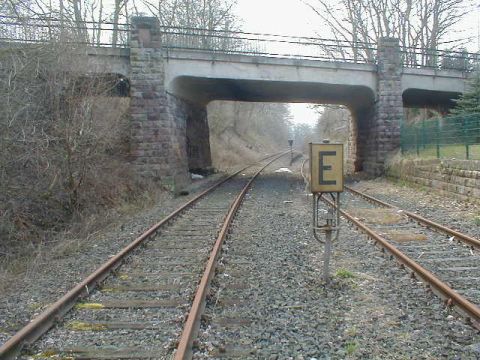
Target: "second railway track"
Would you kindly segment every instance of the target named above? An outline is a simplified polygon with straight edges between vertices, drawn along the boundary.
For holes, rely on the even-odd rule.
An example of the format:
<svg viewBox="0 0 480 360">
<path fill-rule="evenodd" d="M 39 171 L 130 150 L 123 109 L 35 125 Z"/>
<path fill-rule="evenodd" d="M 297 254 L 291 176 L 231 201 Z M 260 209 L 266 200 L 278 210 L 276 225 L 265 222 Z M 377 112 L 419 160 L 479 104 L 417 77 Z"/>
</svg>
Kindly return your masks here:
<svg viewBox="0 0 480 360">
<path fill-rule="evenodd" d="M 480 293 L 479 289 L 480 281 L 480 255 L 478 251 L 480 247 L 480 240 L 411 212 L 399 208 L 349 187 L 348 186 L 342 201 L 344 209 L 343 215 L 371 237 L 373 241 L 385 250 L 403 266 L 407 266 L 415 275 L 420 277 L 435 292 L 445 300 L 448 306 L 455 306 L 476 328 L 480 330 Z"/>
</svg>

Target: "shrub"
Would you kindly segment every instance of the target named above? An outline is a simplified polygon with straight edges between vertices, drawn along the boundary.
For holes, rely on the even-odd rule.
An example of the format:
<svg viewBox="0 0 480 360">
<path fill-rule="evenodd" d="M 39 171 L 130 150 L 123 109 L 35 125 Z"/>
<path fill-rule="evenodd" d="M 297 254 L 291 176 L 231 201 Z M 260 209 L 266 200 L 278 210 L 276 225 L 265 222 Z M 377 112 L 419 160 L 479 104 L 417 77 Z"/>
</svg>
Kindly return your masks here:
<svg viewBox="0 0 480 360">
<path fill-rule="evenodd" d="M 110 97 L 112 83 L 99 76 L 77 72 L 87 60 L 85 48 L 56 42 L 40 45 L 28 45 L 5 48 L 0 51 L 0 136 L 0 237 L 5 240 L 0 244 L 0 252 L 11 254 L 15 247 L 25 248 L 25 241 L 32 242 L 44 241 L 48 231 L 56 231 L 64 227 L 67 222 L 88 209 L 110 206 L 119 199 L 131 196 L 136 191 L 140 189 L 127 163 L 128 145 L 128 120 L 125 114 L 128 107 L 128 98 Z"/>
</svg>

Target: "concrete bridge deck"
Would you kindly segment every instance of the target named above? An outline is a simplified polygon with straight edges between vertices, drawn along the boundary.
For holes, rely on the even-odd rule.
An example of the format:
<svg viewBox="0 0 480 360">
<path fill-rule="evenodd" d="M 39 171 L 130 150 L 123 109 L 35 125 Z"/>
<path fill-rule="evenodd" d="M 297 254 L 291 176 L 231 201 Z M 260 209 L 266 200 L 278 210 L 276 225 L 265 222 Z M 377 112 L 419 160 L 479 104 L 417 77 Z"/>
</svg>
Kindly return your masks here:
<svg viewBox="0 0 480 360">
<path fill-rule="evenodd" d="M 167 90 L 172 94 L 205 104 L 213 100 L 330 103 L 348 105 L 352 103 L 364 103 L 361 93 L 349 94 L 349 89 L 363 90 L 377 92 L 377 65 L 369 64 L 360 64 L 314 60 L 231 54 L 222 54 L 193 50 L 170 50 L 164 54 L 165 64 L 165 82 Z M 401 68 L 401 87 L 404 105 L 414 107 L 445 105 L 451 99 L 466 91 L 468 73 L 457 70 L 441 70 L 425 68 Z M 89 62 L 76 70 L 85 73 L 115 73 L 130 78 L 130 48 L 88 48 Z M 338 91 L 348 91 L 339 95 Z"/>
</svg>

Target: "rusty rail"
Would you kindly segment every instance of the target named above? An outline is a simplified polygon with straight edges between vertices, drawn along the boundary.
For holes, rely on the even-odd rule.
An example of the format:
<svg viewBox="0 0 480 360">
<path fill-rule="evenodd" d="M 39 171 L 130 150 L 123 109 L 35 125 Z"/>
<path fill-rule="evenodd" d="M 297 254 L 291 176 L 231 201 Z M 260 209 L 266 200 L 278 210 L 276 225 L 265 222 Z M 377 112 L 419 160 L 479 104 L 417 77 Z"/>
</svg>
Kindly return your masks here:
<svg viewBox="0 0 480 360">
<path fill-rule="evenodd" d="M 91 274 L 35 318 L 4 343 L 0 348 L 0 359 L 14 359 L 24 346 L 33 343 L 53 326 L 57 320 L 64 316 L 74 305 L 78 299 L 88 294 L 100 283 L 115 269 L 121 265 L 123 259 L 160 228 L 176 217 L 188 208 L 215 189 L 252 165 L 248 165 L 210 187 L 174 211 L 159 222 L 150 228 L 102 265 Z M 275 156 L 274 161 L 278 158 L 277 153 L 264 158 L 258 161 L 263 161 L 271 158 Z M 280 156 L 282 156 L 287 152 L 282 152 Z"/>
<path fill-rule="evenodd" d="M 425 226 L 430 227 L 436 230 L 444 233 L 450 236 L 453 236 L 459 240 L 465 242 L 465 243 L 474 247 L 480 249 L 480 240 L 474 238 L 442 225 L 427 219 L 419 215 L 399 208 L 393 205 L 387 203 L 372 196 L 366 194 L 347 186 L 344 187 L 352 193 L 362 197 L 368 201 L 381 205 L 388 208 L 397 209 L 401 210 L 403 214 L 417 221 Z"/>
<path fill-rule="evenodd" d="M 426 269 L 407 256 L 372 229 L 367 226 L 356 219 L 344 210 L 340 210 L 343 216 L 364 232 L 377 243 L 379 244 L 397 258 L 400 263 L 408 267 L 421 278 L 434 290 L 442 297 L 446 299 L 446 303 L 450 306 L 456 305 L 459 311 L 467 316 L 467 317 L 475 327 L 480 329 L 480 308 L 459 294 Z M 327 199 L 322 198 L 324 202 L 331 206 L 335 206 L 333 202 Z"/>
<path fill-rule="evenodd" d="M 217 261 L 223 244 L 235 215 L 239 207 L 251 185 L 258 175 L 269 165 L 281 157 L 289 152 L 289 151 L 274 158 L 254 174 L 254 175 L 245 186 L 232 205 L 230 209 L 212 250 L 203 275 L 196 292 L 193 303 L 187 318 L 174 359 L 179 360 L 191 359 L 193 342 L 200 325 L 200 318 L 205 306 L 205 302 L 207 291 L 214 273 Z"/>
</svg>

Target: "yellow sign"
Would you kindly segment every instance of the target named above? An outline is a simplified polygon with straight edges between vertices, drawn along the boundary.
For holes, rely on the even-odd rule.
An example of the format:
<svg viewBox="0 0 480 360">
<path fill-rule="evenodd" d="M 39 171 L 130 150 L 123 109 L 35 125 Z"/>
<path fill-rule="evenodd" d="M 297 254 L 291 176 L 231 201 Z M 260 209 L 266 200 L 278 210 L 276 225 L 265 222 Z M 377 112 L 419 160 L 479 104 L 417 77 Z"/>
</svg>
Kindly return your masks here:
<svg viewBox="0 0 480 360">
<path fill-rule="evenodd" d="M 311 174 L 310 181 L 310 188 L 312 193 L 335 192 L 343 192 L 344 183 L 343 166 L 343 144 L 339 144 L 321 143 L 323 144 L 310 143 L 310 170 Z"/>
</svg>

